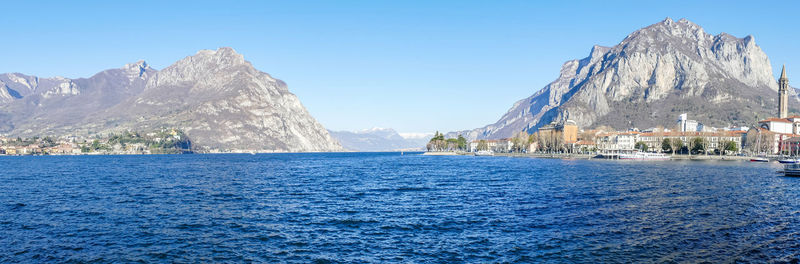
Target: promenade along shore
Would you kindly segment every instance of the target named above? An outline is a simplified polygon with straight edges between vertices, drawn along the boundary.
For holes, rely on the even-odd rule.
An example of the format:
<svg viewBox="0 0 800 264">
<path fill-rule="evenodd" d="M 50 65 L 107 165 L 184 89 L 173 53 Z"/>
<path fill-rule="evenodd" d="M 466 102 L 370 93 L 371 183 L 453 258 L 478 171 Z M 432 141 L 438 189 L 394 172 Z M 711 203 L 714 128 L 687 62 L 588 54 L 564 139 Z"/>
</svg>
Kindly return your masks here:
<svg viewBox="0 0 800 264">
<path fill-rule="evenodd" d="M 612 157 L 605 157 L 595 154 L 563 154 L 559 153 L 555 154 L 541 153 L 495 153 L 494 156 L 509 157 L 524 157 L 543 158 L 566 159 L 592 159 L 615 160 L 618 158 Z M 725 155 L 721 156 L 717 155 L 685 155 L 677 154 L 675 155 L 670 155 L 670 160 L 717 160 L 734 161 L 739 160 L 744 161 L 748 161 L 753 157 L 745 156 L 735 156 Z"/>
<path fill-rule="evenodd" d="M 557 159 L 586 159 L 609 160 L 617 160 L 617 157 L 611 157 L 594 154 L 553 153 L 493 153 L 494 158 L 495 157 L 546 158 Z M 674 155 L 670 155 L 670 160 L 697 160 L 695 161 L 710 160 L 737 161 L 748 161 L 754 157 L 749 156 L 713 155 L 689 155 L 678 154 Z M 431 156 L 474 156 L 474 153 L 468 152 L 426 152 L 420 155 Z M 779 155 L 770 159 L 773 160 L 779 160 Z"/>
</svg>

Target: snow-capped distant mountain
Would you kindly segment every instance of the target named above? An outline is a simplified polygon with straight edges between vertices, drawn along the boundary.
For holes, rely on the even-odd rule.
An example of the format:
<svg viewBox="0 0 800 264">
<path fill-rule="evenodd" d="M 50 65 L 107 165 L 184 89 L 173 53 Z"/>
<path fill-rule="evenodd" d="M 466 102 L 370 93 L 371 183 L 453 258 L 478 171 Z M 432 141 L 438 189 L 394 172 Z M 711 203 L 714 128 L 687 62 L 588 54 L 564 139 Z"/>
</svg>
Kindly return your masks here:
<svg viewBox="0 0 800 264">
<path fill-rule="evenodd" d="M 423 150 L 425 146 L 432 134 L 424 133 L 398 133 L 394 130 L 389 128 L 373 128 L 355 132 L 345 131 L 329 131 L 330 134 L 340 142 L 345 149 L 356 151 L 372 152 L 379 151 L 396 151 L 403 150 L 408 151 L 419 150 Z"/>
</svg>

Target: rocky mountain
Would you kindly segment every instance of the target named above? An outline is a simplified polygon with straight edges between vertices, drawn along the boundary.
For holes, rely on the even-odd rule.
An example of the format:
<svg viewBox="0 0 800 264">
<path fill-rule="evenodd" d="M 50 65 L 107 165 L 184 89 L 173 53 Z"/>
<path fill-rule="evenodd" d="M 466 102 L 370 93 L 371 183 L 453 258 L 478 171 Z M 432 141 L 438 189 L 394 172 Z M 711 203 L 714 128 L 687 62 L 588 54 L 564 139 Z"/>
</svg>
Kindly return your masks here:
<svg viewBox="0 0 800 264">
<path fill-rule="evenodd" d="M 569 119 L 576 121 L 580 127 L 585 128 L 607 125 L 617 129 L 633 127 L 645 128 L 659 126 L 671 127 L 680 113 L 688 113 L 694 119 L 711 126 L 723 126 L 731 124 L 749 125 L 755 122 L 757 118 L 777 115 L 777 83 L 768 57 L 755 42 L 753 36 L 738 38 L 722 32 L 715 36 L 707 33 L 699 26 L 685 19 L 677 21 L 668 18 L 660 22 L 633 32 L 614 47 L 593 46 L 588 57 L 564 63 L 557 79 L 529 97 L 516 102 L 496 123 L 472 130 L 449 133 L 448 137 L 461 133 L 471 139 L 480 138 L 504 138 L 522 130 L 532 132 L 544 125 Z M 790 105 L 797 105 L 797 97 L 792 95 Z"/>
<path fill-rule="evenodd" d="M 342 149 L 340 144 L 310 115 L 295 95 L 290 92 L 284 82 L 256 69 L 239 54 L 229 47 L 216 50 L 202 50 L 193 56 L 189 56 L 160 71 L 151 68 L 143 61 L 126 65 L 119 69 L 106 70 L 86 79 L 42 78 L 13 73 L 0 75 L 0 133 L 16 136 L 49 135 L 88 135 L 127 130 L 147 131 L 165 127 L 183 129 L 196 145 L 210 148 L 267 151 L 337 151 Z"/>
<path fill-rule="evenodd" d="M 416 137 L 404 136 L 389 128 L 374 128 L 355 132 L 345 131 L 329 131 L 333 137 L 337 139 L 343 146 L 347 150 L 368 152 L 383 151 L 396 151 L 403 150 L 407 151 L 416 150 L 423 150 L 430 137 Z"/>
</svg>

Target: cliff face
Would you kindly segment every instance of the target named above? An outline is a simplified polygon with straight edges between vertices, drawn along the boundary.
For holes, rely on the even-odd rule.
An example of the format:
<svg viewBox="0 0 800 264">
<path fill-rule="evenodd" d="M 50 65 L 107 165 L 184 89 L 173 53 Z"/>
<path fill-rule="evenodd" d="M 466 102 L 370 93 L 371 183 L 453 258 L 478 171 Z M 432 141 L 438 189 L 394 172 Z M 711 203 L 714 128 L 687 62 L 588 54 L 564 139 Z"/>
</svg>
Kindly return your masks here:
<svg viewBox="0 0 800 264">
<path fill-rule="evenodd" d="M 306 110 L 295 95 L 290 93 L 285 83 L 257 70 L 239 54 L 229 47 L 216 50 L 203 50 L 192 56 L 187 57 L 160 71 L 156 71 L 143 62 L 129 64 L 122 68 L 102 72 L 88 79 L 48 79 L 48 85 L 37 84 L 38 77 L 25 76 L 13 78 L 17 74 L 6 74 L 1 85 L 10 96 L 0 93 L 0 125 L 3 133 L 11 135 L 58 135 L 71 134 L 84 135 L 124 130 L 151 130 L 163 127 L 173 127 L 183 129 L 196 145 L 225 149 L 243 149 L 281 151 L 337 151 L 343 149 Z"/>
<path fill-rule="evenodd" d="M 522 130 L 532 131 L 553 121 L 559 122 L 568 119 L 575 120 L 580 127 L 593 127 L 605 124 L 618 129 L 632 127 L 646 128 L 660 125 L 671 127 L 680 113 L 687 112 L 694 119 L 711 126 L 754 123 L 756 118 L 777 115 L 777 86 L 768 57 L 756 44 L 752 36 L 737 38 L 724 33 L 715 36 L 705 33 L 701 27 L 685 19 L 674 21 L 668 18 L 663 21 L 633 32 L 614 47 L 593 46 L 588 57 L 563 63 L 559 78 L 531 96 L 515 103 L 509 111 L 496 123 L 469 131 L 459 132 L 471 138 L 504 138 Z"/>
</svg>

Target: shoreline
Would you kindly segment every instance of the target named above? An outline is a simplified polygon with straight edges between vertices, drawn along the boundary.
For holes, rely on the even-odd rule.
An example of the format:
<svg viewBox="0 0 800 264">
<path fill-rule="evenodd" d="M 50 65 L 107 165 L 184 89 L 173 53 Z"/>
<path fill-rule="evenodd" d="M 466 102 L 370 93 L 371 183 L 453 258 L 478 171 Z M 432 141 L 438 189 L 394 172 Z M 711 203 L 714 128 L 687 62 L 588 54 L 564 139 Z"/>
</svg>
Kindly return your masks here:
<svg viewBox="0 0 800 264">
<path fill-rule="evenodd" d="M 537 153 L 527 154 L 529 153 L 496 153 L 492 156 L 501 157 L 534 158 L 559 159 L 571 160 L 575 159 L 596 160 L 619 160 L 614 158 L 604 158 L 600 157 L 596 154 L 559 154 Z M 704 161 L 708 160 L 723 161 L 749 161 L 754 156 L 737 156 L 701 155 L 683 155 L 678 154 L 674 155 L 671 155 L 669 160 L 681 160 Z M 470 152 L 426 152 L 421 155 L 428 156 L 474 156 L 474 154 Z M 779 157 L 770 157 L 769 161 L 776 161 L 780 159 Z"/>
<path fill-rule="evenodd" d="M 213 155 L 218 154 L 283 154 L 318 153 L 361 153 L 350 151 L 334 151 L 332 152 L 258 152 L 254 153 L 244 152 L 204 152 L 182 153 L 97 153 L 65 154 L 0 154 L 0 157 L 46 156 L 139 156 L 162 155 L 200 155 L 209 154 Z M 559 154 L 537 153 L 527 154 L 529 153 L 494 153 L 493 157 L 533 158 L 576 160 L 580 159 L 585 160 L 619 160 L 614 158 L 604 158 L 600 157 L 596 154 Z M 753 156 L 735 156 L 693 155 L 671 155 L 670 160 L 681 160 L 704 161 L 708 160 L 723 161 L 749 161 Z M 474 156 L 473 152 L 413 152 L 407 153 L 403 151 L 388 151 L 386 152 L 362 152 L 365 153 L 405 153 L 409 155 L 434 156 Z M 779 157 L 769 157 L 770 163 L 780 159 Z"/>
<path fill-rule="evenodd" d="M 101 153 L 95 152 L 75 154 L 60 154 L 62 153 L 51 154 L 0 154 L 0 157 L 11 157 L 34 156 L 139 156 L 162 155 L 215 155 L 220 154 L 227 155 L 231 154 L 236 155 L 246 155 L 269 154 L 305 154 L 330 153 L 332 154 L 337 153 L 341 154 L 352 153 L 401 153 L 405 155 L 425 155 L 423 151 L 381 151 L 369 152 L 347 151 L 318 151 L 296 152 L 279 152 L 274 152 L 202 152 L 180 153 Z M 451 155 L 463 155 L 453 153 L 451 154 L 441 154 L 438 156 Z"/>
<path fill-rule="evenodd" d="M 495 156 L 512 157 L 546 158 L 557 159 L 575 159 L 598 160 L 619 160 L 612 158 L 601 158 L 594 154 L 550 154 L 536 153 L 532 154 L 522 153 L 495 153 Z M 699 161 L 708 160 L 731 161 L 748 161 L 754 157 L 746 156 L 726 156 L 704 155 L 671 155 L 669 160 L 690 160 Z M 778 160 L 776 159 L 771 159 L 771 161 Z"/>
</svg>

